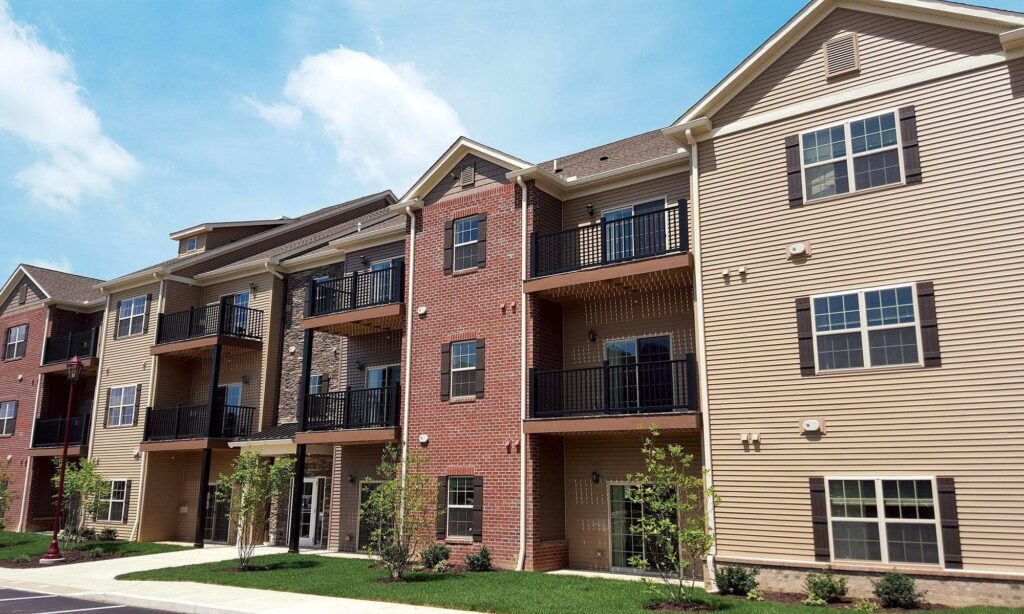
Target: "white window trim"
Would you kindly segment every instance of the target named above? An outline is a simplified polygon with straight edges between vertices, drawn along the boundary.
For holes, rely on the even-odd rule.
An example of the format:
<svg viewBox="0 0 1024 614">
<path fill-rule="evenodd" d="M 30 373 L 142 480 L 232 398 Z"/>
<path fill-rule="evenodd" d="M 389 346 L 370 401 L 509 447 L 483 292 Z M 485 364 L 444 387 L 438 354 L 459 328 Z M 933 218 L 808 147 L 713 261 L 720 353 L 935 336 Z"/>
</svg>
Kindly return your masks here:
<svg viewBox="0 0 1024 614">
<path fill-rule="evenodd" d="M 127 479 L 115 479 L 110 481 L 110 490 L 108 497 L 100 499 L 101 503 L 106 501 L 107 507 L 106 519 L 99 519 L 100 522 L 123 523 L 127 507 L 127 499 L 116 499 L 113 497 L 115 484 L 120 483 L 124 485 L 123 491 L 127 496 Z M 122 503 L 121 516 L 115 519 L 111 517 L 111 511 L 114 503 Z"/>
<path fill-rule="evenodd" d="M 902 369 L 924 367 L 924 359 L 921 334 L 921 325 L 916 282 L 904 282 L 889 285 L 818 294 L 810 297 L 812 339 L 816 374 L 826 374 L 888 369 Z M 898 288 L 910 285 L 913 303 L 915 335 L 918 351 L 918 361 L 914 363 L 904 363 L 893 365 L 880 365 L 874 367 L 871 363 L 869 337 L 870 331 L 910 327 L 908 323 L 868 326 L 864 293 Z M 860 332 L 865 366 L 822 370 L 819 365 L 818 348 L 818 337 L 852 333 Z M 854 294 L 858 295 L 860 327 L 833 331 L 818 332 L 816 325 L 815 299 Z"/>
<path fill-rule="evenodd" d="M 798 145 L 801 170 L 801 189 L 804 194 L 804 202 L 820 202 L 852 195 L 890 188 L 896 186 L 906 185 L 906 177 L 900 120 L 898 108 L 883 110 L 833 122 L 800 132 L 798 136 Z M 854 159 L 887 151 L 895 149 L 898 154 L 900 174 L 900 181 L 858 190 L 856 186 L 854 167 Z M 850 123 L 891 113 L 895 116 L 896 144 L 854 154 L 852 148 L 852 138 L 850 128 Z M 841 158 L 834 158 L 809 164 L 804 164 L 803 149 L 803 136 L 821 130 L 834 128 L 842 125 L 844 132 L 846 155 Z M 847 168 L 847 175 L 850 189 L 846 192 L 829 195 L 815 198 L 810 196 L 806 180 L 806 169 L 834 163 L 845 160 Z"/>
<path fill-rule="evenodd" d="M 465 271 L 478 268 L 475 261 L 472 266 L 462 268 L 456 268 L 457 259 L 456 254 L 458 248 L 479 243 L 479 215 L 469 215 L 453 220 L 452 227 L 452 272 Z M 458 234 L 457 229 L 458 223 L 467 220 L 476 219 L 478 231 L 476 239 L 470 241 L 458 242 L 456 238 Z M 479 252 L 476 259 L 479 260 Z"/>
<path fill-rule="evenodd" d="M 145 328 L 145 321 L 146 313 L 149 307 L 149 301 L 146 294 L 137 296 L 122 300 L 121 304 L 128 303 L 132 305 L 134 310 L 135 301 L 142 298 L 142 311 L 138 313 L 131 312 L 128 316 L 122 316 L 119 307 L 118 311 L 115 332 L 120 331 L 120 323 L 125 320 L 129 320 L 127 331 L 122 335 L 118 335 L 119 339 L 142 334 Z M 142 324 L 138 333 L 131 332 L 133 322 L 135 318 L 141 318 Z"/>
<path fill-rule="evenodd" d="M 124 395 L 124 391 L 130 389 L 133 391 L 133 396 L 138 394 L 137 385 L 125 385 L 121 386 L 113 386 L 109 389 L 111 398 L 113 398 L 113 390 L 121 390 L 121 404 L 116 406 L 108 405 L 107 410 L 107 428 L 124 428 L 133 426 L 136 418 L 135 413 L 135 408 L 139 403 L 139 399 L 136 398 L 130 405 L 123 404 Z M 123 414 L 122 407 L 131 407 L 132 419 L 126 423 L 122 421 Z M 115 415 L 112 409 L 115 407 L 119 408 L 116 414 L 118 420 L 115 424 L 111 418 Z"/>
<path fill-rule="evenodd" d="M 446 507 L 446 515 L 445 519 L 446 525 L 446 531 L 445 533 L 446 539 L 461 540 L 471 540 L 473 535 L 451 535 L 451 515 L 450 511 L 453 509 L 468 509 L 472 512 L 475 504 L 466 505 L 464 504 L 451 504 L 451 483 L 453 479 L 468 479 L 470 483 L 470 491 L 472 492 L 474 488 L 473 482 L 475 476 L 465 475 L 457 475 L 453 476 L 447 476 L 446 491 L 447 496 Z"/>
<path fill-rule="evenodd" d="M 453 341 L 450 345 L 451 351 L 449 357 L 451 364 L 449 371 L 449 399 L 455 399 L 468 398 L 472 397 L 476 393 L 472 393 L 465 395 L 456 395 L 454 392 L 455 379 L 454 375 L 456 372 L 477 371 L 477 362 L 478 358 L 476 352 L 476 344 L 479 339 L 465 339 L 467 340 Z M 454 367 L 454 346 L 461 343 L 469 343 L 473 344 L 474 366 L 457 368 Z"/>
<path fill-rule="evenodd" d="M 185 242 L 185 253 L 195 252 L 198 248 L 198 237 L 194 236 L 186 239 Z"/>
<path fill-rule="evenodd" d="M 8 406 L 13 406 L 13 414 L 8 417 L 0 417 L 0 437 L 14 436 L 16 428 L 17 413 L 18 407 L 18 402 L 14 400 L 9 400 L 7 401 L 0 402 L 0 409 L 4 409 Z M 10 432 L 7 432 L 7 424 L 10 423 L 11 427 Z"/>
<path fill-rule="evenodd" d="M 919 566 L 945 569 L 945 561 L 941 517 L 938 498 L 937 482 L 935 476 L 900 476 L 828 475 L 824 477 L 826 489 L 825 493 L 830 555 L 832 562 L 848 562 L 866 564 L 876 564 L 908 566 Z M 834 519 L 843 522 L 876 522 L 879 526 L 879 539 L 881 555 L 881 561 L 854 559 L 838 559 L 835 555 L 835 545 L 833 533 L 833 517 L 831 511 L 830 489 L 832 480 L 870 480 L 875 482 L 876 504 L 878 508 L 878 518 L 850 518 L 842 517 Z M 939 564 L 898 562 L 890 563 L 888 551 L 888 538 L 885 525 L 887 521 L 911 524 L 933 524 L 936 528 L 936 545 L 938 552 Z M 926 480 L 931 482 L 935 518 L 930 520 L 926 519 L 889 519 L 885 517 L 882 482 L 895 480 Z"/>
<path fill-rule="evenodd" d="M 369 374 L 371 370 L 385 370 L 394 367 L 401 367 L 400 363 L 388 363 L 390 364 L 371 365 L 367 366 L 365 370 L 366 372 L 364 380 L 366 388 L 369 389 Z M 399 379 L 401 376 L 399 372 Z"/>
<path fill-rule="evenodd" d="M 322 394 L 322 382 L 323 374 L 310 374 L 309 379 L 307 386 L 307 394 Z M 317 392 L 313 392 L 314 385 L 313 383 L 315 377 L 316 379 L 316 386 Z"/>
<path fill-rule="evenodd" d="M 24 357 L 27 352 L 27 333 L 28 325 L 23 323 L 9 327 L 7 330 L 4 349 L 4 360 L 15 360 Z M 21 331 L 21 338 L 12 341 L 12 333 L 15 331 Z M 8 351 L 13 345 L 14 349 L 14 355 L 8 357 Z M 22 353 L 18 356 L 17 351 L 18 344 L 23 346 Z"/>
</svg>

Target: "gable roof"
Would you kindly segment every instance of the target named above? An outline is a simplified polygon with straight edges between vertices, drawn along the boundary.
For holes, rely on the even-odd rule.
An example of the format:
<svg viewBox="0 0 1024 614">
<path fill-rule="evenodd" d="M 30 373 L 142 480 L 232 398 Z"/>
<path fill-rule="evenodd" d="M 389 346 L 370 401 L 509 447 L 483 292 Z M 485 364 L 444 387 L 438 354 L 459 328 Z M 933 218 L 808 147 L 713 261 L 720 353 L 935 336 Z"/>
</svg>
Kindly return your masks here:
<svg viewBox="0 0 1024 614">
<path fill-rule="evenodd" d="M 812 0 L 672 124 L 665 132 L 670 134 L 673 128 L 697 122 L 712 115 L 833 11 L 840 8 L 883 14 L 897 17 L 1001 35 L 1005 47 L 1016 43 L 1020 37 L 1009 33 L 1024 27 L 1024 13 L 975 6 L 941 0 Z"/>
<path fill-rule="evenodd" d="M 446 176 L 463 157 L 470 153 L 500 166 L 514 170 L 519 170 L 532 166 L 528 162 L 462 136 L 458 138 L 416 182 L 402 197 L 400 202 L 422 199 L 442 178 Z"/>
<path fill-rule="evenodd" d="M 679 145 L 660 130 L 656 129 L 544 162 L 536 166 L 560 175 L 562 181 L 577 180 L 677 153 Z"/>
<path fill-rule="evenodd" d="M 44 293 L 44 305 L 59 305 L 74 308 L 101 308 L 104 304 L 104 295 L 95 286 L 103 280 L 72 274 L 27 264 L 20 264 L 0 290 L 0 304 L 6 300 L 25 276 Z"/>
<path fill-rule="evenodd" d="M 222 222 L 209 222 L 200 224 L 170 233 L 170 239 L 175 240 L 179 240 L 217 229 L 226 228 L 251 227 L 265 227 L 280 226 L 294 221 L 287 217 L 282 217 L 277 219 L 265 220 L 234 221 Z"/>
</svg>

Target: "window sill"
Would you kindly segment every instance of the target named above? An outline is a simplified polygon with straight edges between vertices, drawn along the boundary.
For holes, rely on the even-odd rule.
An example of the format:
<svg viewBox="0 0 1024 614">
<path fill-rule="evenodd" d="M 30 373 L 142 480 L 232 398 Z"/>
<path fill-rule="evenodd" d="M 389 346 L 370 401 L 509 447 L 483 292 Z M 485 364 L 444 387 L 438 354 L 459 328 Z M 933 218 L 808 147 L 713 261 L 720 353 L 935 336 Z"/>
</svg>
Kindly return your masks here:
<svg viewBox="0 0 1024 614">
<path fill-rule="evenodd" d="M 908 186 L 904 178 L 898 183 L 888 184 L 854 191 L 811 199 L 805 198 L 803 202 L 803 206 L 815 204 L 824 203 L 860 195 L 876 193 L 878 192 Z M 802 189 L 806 189 L 805 185 Z"/>
<path fill-rule="evenodd" d="M 923 364 L 909 364 L 907 365 L 879 366 L 875 367 L 854 368 L 819 371 L 816 370 L 815 376 L 830 376 L 860 374 L 870 374 L 896 372 L 904 372 L 921 370 L 928 368 Z"/>
<path fill-rule="evenodd" d="M 471 403 L 477 401 L 477 397 L 474 395 L 469 396 L 465 396 L 453 397 L 449 399 L 449 404 L 456 404 Z"/>
<path fill-rule="evenodd" d="M 480 267 L 470 267 L 472 268 L 463 269 L 452 272 L 452 277 L 457 277 L 466 275 L 470 275 L 476 273 L 480 270 Z"/>
<path fill-rule="evenodd" d="M 448 537 L 444 539 L 444 543 L 448 544 L 457 545 L 471 545 L 474 543 L 472 537 Z"/>
<path fill-rule="evenodd" d="M 26 357 L 22 356 L 17 357 L 7 358 L 3 359 L 3 362 L 7 363 L 8 362 L 16 362 L 24 359 Z"/>
</svg>

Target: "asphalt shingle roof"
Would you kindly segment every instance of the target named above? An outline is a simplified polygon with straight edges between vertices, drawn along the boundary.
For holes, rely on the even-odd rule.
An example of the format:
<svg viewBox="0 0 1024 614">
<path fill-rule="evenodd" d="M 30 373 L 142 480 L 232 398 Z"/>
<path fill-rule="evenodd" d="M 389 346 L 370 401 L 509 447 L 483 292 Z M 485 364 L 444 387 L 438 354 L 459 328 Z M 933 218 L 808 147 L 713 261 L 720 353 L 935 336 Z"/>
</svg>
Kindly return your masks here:
<svg viewBox="0 0 1024 614">
<path fill-rule="evenodd" d="M 103 300 L 104 294 L 93 287 L 97 284 L 102 283 L 103 280 L 81 276 L 31 265 L 23 264 L 22 266 L 28 273 L 42 288 L 45 293 L 54 299 L 74 303 L 85 304 Z"/>
<path fill-rule="evenodd" d="M 676 142 L 663 134 L 660 130 L 654 130 L 544 162 L 537 166 L 550 171 L 557 172 L 563 180 L 575 176 L 581 179 L 585 177 L 639 163 L 676 153 L 679 146 Z M 558 167 L 553 166 L 557 160 Z"/>
</svg>

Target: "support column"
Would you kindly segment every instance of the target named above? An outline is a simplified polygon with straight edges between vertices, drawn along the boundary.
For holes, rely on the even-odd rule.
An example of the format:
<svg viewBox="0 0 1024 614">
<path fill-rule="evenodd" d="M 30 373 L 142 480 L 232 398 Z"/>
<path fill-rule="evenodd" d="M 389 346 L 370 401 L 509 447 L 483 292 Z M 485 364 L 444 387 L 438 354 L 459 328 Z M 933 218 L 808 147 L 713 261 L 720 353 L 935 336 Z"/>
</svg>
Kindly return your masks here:
<svg viewBox="0 0 1024 614">
<path fill-rule="evenodd" d="M 203 467 L 200 480 L 199 499 L 197 506 L 197 516 L 194 540 L 194 548 L 204 548 L 206 521 L 206 507 L 209 494 L 209 482 L 212 458 L 212 449 L 208 447 L 203 450 Z M 208 422 L 207 437 L 218 436 L 222 420 L 218 417 L 222 409 L 215 406 L 216 402 L 222 347 L 218 342 L 212 349 L 208 401 Z"/>
<path fill-rule="evenodd" d="M 302 494 L 304 486 L 306 451 L 306 445 L 300 443 L 296 448 L 296 460 L 294 470 L 293 487 L 290 508 L 288 540 L 288 551 L 294 553 L 299 552 L 299 532 L 301 513 Z M 303 337 L 303 349 L 297 408 L 298 433 L 306 430 L 306 407 L 309 388 L 309 377 L 311 366 L 314 331 L 310 329 L 305 329 Z"/>
</svg>

